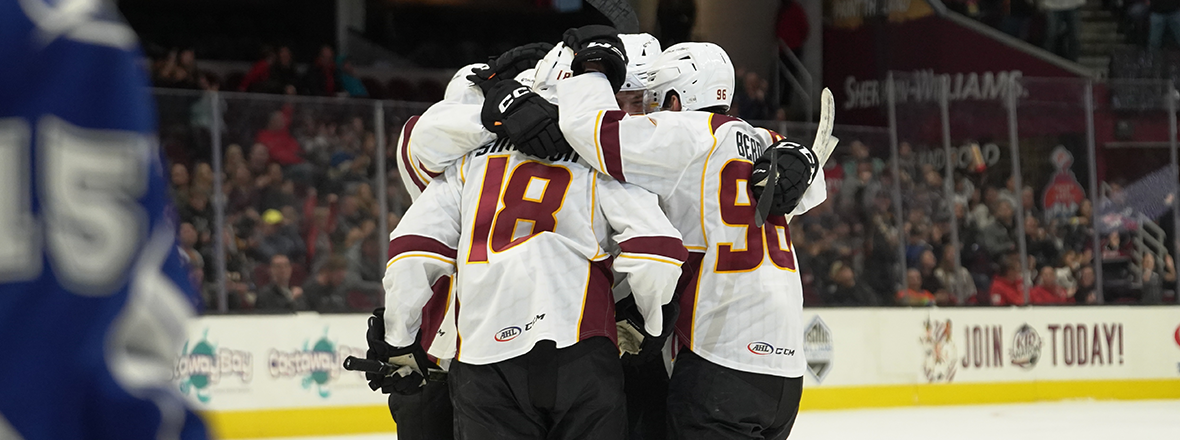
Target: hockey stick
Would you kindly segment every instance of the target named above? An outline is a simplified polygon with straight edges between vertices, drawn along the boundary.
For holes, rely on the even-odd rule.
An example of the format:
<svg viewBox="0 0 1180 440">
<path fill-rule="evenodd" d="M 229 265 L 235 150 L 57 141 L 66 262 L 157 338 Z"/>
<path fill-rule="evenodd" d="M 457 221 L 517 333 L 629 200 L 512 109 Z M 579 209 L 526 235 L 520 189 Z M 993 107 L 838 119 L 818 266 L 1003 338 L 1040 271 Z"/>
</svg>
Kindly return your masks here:
<svg viewBox="0 0 1180 440">
<path fill-rule="evenodd" d="M 834 97 L 829 88 L 824 88 L 821 94 L 821 112 L 815 138 L 811 146 L 812 150 L 816 154 L 818 161 L 818 165 L 821 170 L 825 168 L 827 162 L 838 143 L 839 139 L 831 135 L 834 125 L 834 116 L 835 110 Z M 787 215 L 786 220 L 788 224 L 793 219 L 793 215 Z M 826 184 L 826 182 L 819 182 L 819 184 Z"/>
<path fill-rule="evenodd" d="M 608 18 L 619 33 L 640 33 L 640 28 L 638 18 L 630 3 L 626 0 L 586 0 L 584 1 L 592 6 Z"/>
<path fill-rule="evenodd" d="M 372 373 L 387 377 L 396 374 L 401 367 L 377 360 L 360 358 L 353 356 L 348 356 L 343 363 L 344 370 Z M 442 370 L 431 369 L 427 371 L 427 381 L 445 382 L 447 379 L 447 372 Z"/>
</svg>

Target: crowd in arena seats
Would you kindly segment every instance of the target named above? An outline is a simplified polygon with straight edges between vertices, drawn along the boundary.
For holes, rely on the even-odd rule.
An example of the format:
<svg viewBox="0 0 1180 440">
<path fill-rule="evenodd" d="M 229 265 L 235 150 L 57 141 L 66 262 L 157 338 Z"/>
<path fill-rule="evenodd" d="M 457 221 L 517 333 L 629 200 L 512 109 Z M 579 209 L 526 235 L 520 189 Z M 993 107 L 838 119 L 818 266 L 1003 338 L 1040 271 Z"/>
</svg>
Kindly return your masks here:
<svg viewBox="0 0 1180 440">
<path fill-rule="evenodd" d="M 173 49 L 165 56 L 151 61 L 153 84 L 158 87 L 184 89 L 209 90 L 213 88 L 226 91 L 383 99 L 434 102 L 442 98 L 445 87 L 438 79 L 430 78 L 414 81 L 398 77 L 384 81 L 368 76 L 360 76 L 350 58 L 344 54 L 337 55 L 331 46 L 325 45 L 320 47 L 315 58 L 306 64 L 296 60 L 290 47 L 280 46 L 276 49 L 262 47 L 260 56 L 247 71 L 235 71 L 226 73 L 223 78 L 213 72 L 199 69 L 194 50 L 190 48 Z"/>
<path fill-rule="evenodd" d="M 313 310 L 323 312 L 366 311 L 380 303 L 384 237 L 390 231 L 378 231 L 379 216 L 386 215 L 389 228 L 395 227 L 408 203 L 389 148 L 389 184 L 374 190 L 376 142 L 372 126 L 372 105 L 336 106 L 294 97 L 283 100 L 233 101 L 225 115 L 223 177 L 215 175 L 208 155 L 199 152 L 210 136 L 186 136 L 186 130 L 194 130 L 190 120 L 162 117 L 160 138 L 170 166 L 171 192 L 177 205 L 180 249 L 192 268 L 192 282 L 200 287 L 206 310 L 218 310 L 217 276 L 214 240 L 221 240 L 225 250 L 227 308 L 232 311 L 254 310 L 272 312 Z M 213 202 L 217 197 L 226 201 L 222 237 L 215 237 Z M 388 191 L 389 212 L 380 212 L 376 190 Z M 184 107 L 174 104 L 176 97 L 161 99 L 163 107 Z M 214 180 L 222 179 L 222 194 L 213 194 Z M 400 120 L 390 120 L 392 126 L 400 126 Z M 198 104 L 205 98 L 188 98 Z"/>
<path fill-rule="evenodd" d="M 1116 267 L 1130 259 L 1126 228 L 1108 233 L 1097 256 L 1092 248 L 1092 206 L 1087 199 L 1072 216 L 1046 218 L 1031 186 L 1017 191 L 1014 180 L 987 173 L 955 172 L 950 195 L 944 193 L 943 170 L 916 161 L 914 150 L 906 142 L 901 143 L 899 162 L 903 220 L 899 231 L 893 199 L 891 163 L 871 155 L 869 146 L 858 140 L 849 140 L 829 165 L 829 200 L 792 223 L 792 238 L 802 272 L 806 306 L 895 306 L 1023 305 L 1026 285 L 1032 305 L 1098 303 L 1093 257 L 1102 258 L 1106 302 L 1159 303 L 1166 289 L 1175 289 L 1176 267 L 1169 254 L 1161 265 L 1150 252 L 1144 255 L 1140 273 L 1119 273 Z M 1022 278 L 1017 236 L 1017 207 L 1023 207 L 1028 275 Z M 953 246 L 951 229 L 956 228 L 960 247 Z M 903 246 L 905 254 L 904 268 L 897 264 Z"/>
</svg>

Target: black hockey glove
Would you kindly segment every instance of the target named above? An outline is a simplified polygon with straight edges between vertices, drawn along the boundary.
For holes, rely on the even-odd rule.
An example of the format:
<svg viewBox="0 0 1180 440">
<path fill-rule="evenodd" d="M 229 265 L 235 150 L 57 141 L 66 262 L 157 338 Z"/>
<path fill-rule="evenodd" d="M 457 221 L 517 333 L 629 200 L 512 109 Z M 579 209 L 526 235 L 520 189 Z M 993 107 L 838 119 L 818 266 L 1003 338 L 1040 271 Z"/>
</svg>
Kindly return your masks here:
<svg viewBox="0 0 1180 440">
<path fill-rule="evenodd" d="M 669 303 L 662 306 L 663 326 L 661 335 L 650 335 L 645 329 L 643 316 L 636 305 L 633 296 L 628 296 L 616 303 L 616 318 L 619 335 L 619 346 L 622 351 L 621 360 L 624 364 L 638 365 L 650 362 L 660 356 L 665 342 L 672 333 L 679 315 L 679 300 L 674 297 Z"/>
<path fill-rule="evenodd" d="M 532 68 L 553 48 L 552 44 L 542 42 L 523 45 L 509 50 L 488 62 L 488 67 L 483 69 L 476 69 L 473 74 L 465 77 L 481 88 L 486 96 L 491 88 L 503 80 L 513 80 L 518 74 Z"/>
<path fill-rule="evenodd" d="M 749 181 L 755 198 L 761 203 L 763 194 L 769 186 L 773 186 L 768 215 L 785 215 L 793 211 L 816 176 L 819 168 L 817 157 L 808 146 L 784 140 L 780 140 L 771 145 L 755 163 Z M 774 184 L 767 183 L 772 174 L 778 174 Z M 771 172 L 772 165 L 777 168 L 776 173 Z M 759 212 L 763 212 L 765 206 L 759 206 Z"/>
<path fill-rule="evenodd" d="M 383 319 L 384 308 L 374 309 L 373 315 L 368 318 L 368 328 L 366 336 L 369 347 L 366 353 L 366 358 L 392 364 L 402 367 L 388 376 L 384 376 L 374 373 L 365 373 L 370 388 L 375 391 L 379 390 L 384 394 L 395 393 L 405 395 L 417 394 L 426 382 L 425 375 L 431 368 L 439 368 L 430 361 L 418 340 L 406 347 L 396 348 L 385 342 L 384 317 Z"/>
<path fill-rule="evenodd" d="M 481 119 L 485 128 L 499 136 L 506 137 L 514 144 L 517 150 L 531 156 L 543 158 L 555 158 L 569 153 L 573 150 L 563 137 L 558 124 L 558 108 L 515 80 L 505 80 L 493 87 L 486 96 L 481 113 Z"/>
<path fill-rule="evenodd" d="M 589 25 L 581 27 L 568 29 L 563 36 L 563 43 L 575 52 L 574 57 L 571 63 L 571 70 L 574 75 L 584 74 L 586 63 L 595 62 L 601 63 L 604 67 L 604 73 L 607 77 L 615 94 L 619 91 L 626 77 L 627 58 L 624 46 L 615 28 L 603 25 Z"/>
</svg>

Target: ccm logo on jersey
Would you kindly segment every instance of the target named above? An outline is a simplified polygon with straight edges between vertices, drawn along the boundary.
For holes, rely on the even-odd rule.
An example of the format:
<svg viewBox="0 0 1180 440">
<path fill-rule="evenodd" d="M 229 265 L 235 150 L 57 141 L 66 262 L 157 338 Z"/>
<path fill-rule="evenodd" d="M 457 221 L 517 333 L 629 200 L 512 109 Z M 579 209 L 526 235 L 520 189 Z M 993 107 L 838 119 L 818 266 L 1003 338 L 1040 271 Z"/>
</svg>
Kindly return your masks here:
<svg viewBox="0 0 1180 440">
<path fill-rule="evenodd" d="M 747 347 L 750 352 L 757 355 L 768 355 L 772 354 L 789 356 L 793 356 L 795 352 L 793 349 L 777 348 L 766 342 L 751 342 Z"/>
<path fill-rule="evenodd" d="M 501 113 L 505 112 L 513 103 L 516 99 L 526 94 L 530 93 L 530 88 L 523 86 L 512 91 L 512 93 L 504 97 L 500 103 L 498 108 Z"/>
<path fill-rule="evenodd" d="M 505 342 L 510 341 L 514 339 L 519 336 L 522 332 L 521 328 L 516 326 L 512 326 L 503 329 L 496 333 L 495 340 L 499 342 Z"/>
</svg>

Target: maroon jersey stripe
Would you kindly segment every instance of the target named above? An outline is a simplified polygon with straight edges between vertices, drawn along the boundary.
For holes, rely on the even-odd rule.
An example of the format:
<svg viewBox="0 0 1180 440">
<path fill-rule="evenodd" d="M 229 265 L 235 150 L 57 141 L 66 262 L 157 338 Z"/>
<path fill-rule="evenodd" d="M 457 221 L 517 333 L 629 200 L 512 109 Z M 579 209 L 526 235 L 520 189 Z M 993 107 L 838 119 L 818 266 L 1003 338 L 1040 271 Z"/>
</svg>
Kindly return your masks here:
<svg viewBox="0 0 1180 440">
<path fill-rule="evenodd" d="M 693 321 L 700 267 L 705 254 L 698 252 L 690 252 L 686 261 L 681 267 L 682 272 L 675 291 L 679 296 L 681 306 L 675 329 L 678 338 L 684 347 L 691 347 L 691 340 Z"/>
<path fill-rule="evenodd" d="M 688 252 L 684 247 L 682 241 L 678 239 L 670 237 L 636 237 L 619 243 L 622 252 L 658 255 L 684 262 L 688 256 Z"/>
<path fill-rule="evenodd" d="M 402 253 L 409 252 L 427 252 L 450 258 L 455 258 L 457 254 L 457 250 L 446 245 L 435 239 L 423 236 L 415 235 L 405 235 L 392 240 L 389 246 L 389 254 L 391 259 Z"/>
<path fill-rule="evenodd" d="M 408 173 L 411 179 L 420 190 L 424 190 L 426 186 L 418 176 L 411 163 L 411 159 L 408 150 L 408 146 L 410 141 L 411 133 L 420 116 L 412 116 L 407 121 L 403 130 L 401 149 L 403 166 L 403 172 Z"/>
<path fill-rule="evenodd" d="M 612 258 L 608 258 L 602 261 L 590 262 L 589 279 L 578 332 L 578 340 L 582 341 L 591 337 L 606 336 L 617 344 L 617 330 L 615 322 L 614 297 L 611 289 L 613 285 L 613 275 L 611 270 Z"/>
<path fill-rule="evenodd" d="M 603 116 L 600 131 L 600 141 L 604 165 L 608 174 L 616 179 L 620 181 L 626 181 L 623 172 L 620 150 L 619 121 L 627 114 L 622 111 L 607 111 Z"/>
</svg>

